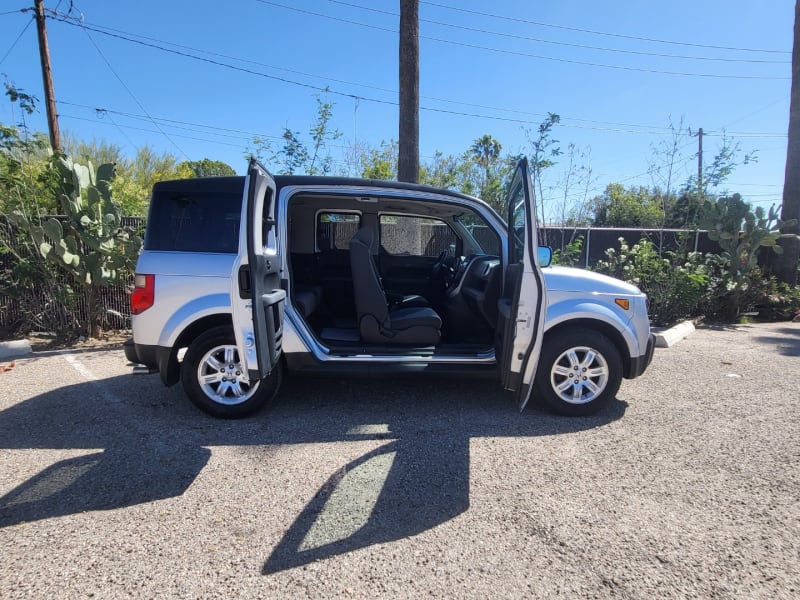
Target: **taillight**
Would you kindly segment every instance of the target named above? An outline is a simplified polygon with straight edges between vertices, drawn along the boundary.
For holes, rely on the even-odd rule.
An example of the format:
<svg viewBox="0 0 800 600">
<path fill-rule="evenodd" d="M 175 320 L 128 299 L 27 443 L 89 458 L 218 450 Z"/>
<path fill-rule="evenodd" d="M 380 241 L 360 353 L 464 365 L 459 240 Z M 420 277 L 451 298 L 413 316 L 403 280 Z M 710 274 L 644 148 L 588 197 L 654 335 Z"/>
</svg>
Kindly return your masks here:
<svg viewBox="0 0 800 600">
<path fill-rule="evenodd" d="M 135 274 L 134 288 L 131 297 L 131 311 L 134 316 L 140 314 L 149 308 L 154 305 L 154 298 L 155 276 L 152 274 Z"/>
</svg>

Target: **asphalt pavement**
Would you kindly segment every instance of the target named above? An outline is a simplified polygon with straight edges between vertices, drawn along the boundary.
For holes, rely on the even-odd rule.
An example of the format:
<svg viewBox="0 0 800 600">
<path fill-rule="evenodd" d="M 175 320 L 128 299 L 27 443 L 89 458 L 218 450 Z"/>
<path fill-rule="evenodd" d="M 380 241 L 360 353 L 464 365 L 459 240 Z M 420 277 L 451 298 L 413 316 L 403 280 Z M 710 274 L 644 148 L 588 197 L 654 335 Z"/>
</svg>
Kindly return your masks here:
<svg viewBox="0 0 800 600">
<path fill-rule="evenodd" d="M 275 402 L 260 414 L 242 421 L 218 421 L 194 410 L 178 387 L 165 389 L 156 376 L 132 376 L 120 348 L 30 354 L 0 375 L 0 598 L 422 598 L 798 598 L 800 594 L 800 395 L 800 324 L 782 323 L 701 330 L 670 348 L 657 350 L 652 366 L 640 379 L 624 382 L 613 404 L 596 417 L 560 418 L 533 407 L 520 414 L 495 382 L 451 379 L 288 379 Z"/>
</svg>

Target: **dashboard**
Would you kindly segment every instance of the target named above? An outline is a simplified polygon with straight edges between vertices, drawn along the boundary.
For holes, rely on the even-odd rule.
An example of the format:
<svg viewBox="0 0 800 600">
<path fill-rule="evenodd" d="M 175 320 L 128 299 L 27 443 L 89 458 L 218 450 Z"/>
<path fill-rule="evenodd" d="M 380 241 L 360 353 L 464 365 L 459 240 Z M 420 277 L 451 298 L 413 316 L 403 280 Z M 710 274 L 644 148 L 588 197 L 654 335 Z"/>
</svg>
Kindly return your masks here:
<svg viewBox="0 0 800 600">
<path fill-rule="evenodd" d="M 501 290 L 501 277 L 502 271 L 500 258 L 493 255 L 470 255 L 465 257 L 460 257 L 454 271 L 454 275 L 447 291 L 448 298 L 454 302 L 461 298 L 474 313 L 485 319 L 490 327 L 495 327 L 497 316 L 497 303 Z"/>
</svg>

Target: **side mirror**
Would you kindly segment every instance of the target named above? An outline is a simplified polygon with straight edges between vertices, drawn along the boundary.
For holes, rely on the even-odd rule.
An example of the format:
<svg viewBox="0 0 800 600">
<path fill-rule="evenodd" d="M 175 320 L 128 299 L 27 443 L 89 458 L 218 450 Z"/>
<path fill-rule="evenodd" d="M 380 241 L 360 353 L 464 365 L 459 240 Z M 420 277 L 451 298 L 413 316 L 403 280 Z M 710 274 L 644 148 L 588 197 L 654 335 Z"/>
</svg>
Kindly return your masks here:
<svg viewBox="0 0 800 600">
<path fill-rule="evenodd" d="M 538 263 L 541 268 L 547 267 L 551 264 L 553 252 L 551 247 L 547 246 L 538 246 Z"/>
</svg>

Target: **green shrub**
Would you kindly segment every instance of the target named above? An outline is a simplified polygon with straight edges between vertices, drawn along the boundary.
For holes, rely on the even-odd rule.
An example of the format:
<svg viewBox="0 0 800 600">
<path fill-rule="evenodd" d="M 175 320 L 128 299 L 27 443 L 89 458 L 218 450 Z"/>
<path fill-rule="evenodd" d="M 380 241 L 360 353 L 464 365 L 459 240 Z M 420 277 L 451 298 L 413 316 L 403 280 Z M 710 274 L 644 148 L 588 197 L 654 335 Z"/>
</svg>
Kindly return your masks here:
<svg viewBox="0 0 800 600">
<path fill-rule="evenodd" d="M 702 254 L 692 252 L 667 252 L 661 256 L 652 242 L 643 238 L 636 244 L 630 246 L 623 238 L 619 238 L 620 246 L 619 251 L 612 248 L 606 251 L 607 260 L 598 262 L 594 270 L 605 273 L 636 285 L 649 296 L 649 314 L 652 324 L 659 326 L 668 326 L 682 319 L 698 315 L 701 301 L 707 292 L 709 280 Z"/>
<path fill-rule="evenodd" d="M 779 321 L 790 320 L 800 315 L 800 286 L 793 287 L 774 278 L 764 280 L 758 287 L 758 292 L 755 298 L 752 308 L 754 312 L 758 312 L 758 319 L 769 321 Z"/>
<path fill-rule="evenodd" d="M 584 240 L 584 236 L 582 234 L 565 245 L 560 249 L 558 248 L 554 249 L 553 253 L 552 264 L 573 267 L 577 266 L 580 261 L 581 257 Z"/>
</svg>

